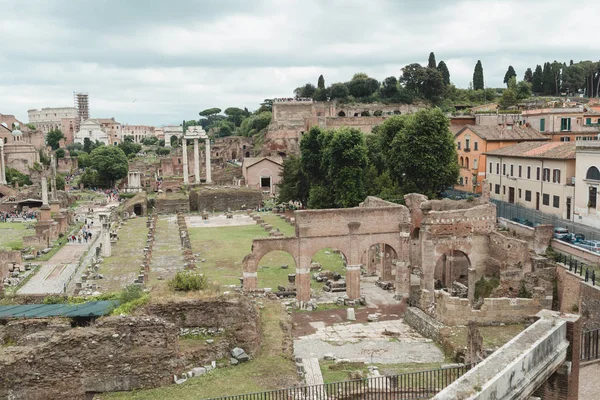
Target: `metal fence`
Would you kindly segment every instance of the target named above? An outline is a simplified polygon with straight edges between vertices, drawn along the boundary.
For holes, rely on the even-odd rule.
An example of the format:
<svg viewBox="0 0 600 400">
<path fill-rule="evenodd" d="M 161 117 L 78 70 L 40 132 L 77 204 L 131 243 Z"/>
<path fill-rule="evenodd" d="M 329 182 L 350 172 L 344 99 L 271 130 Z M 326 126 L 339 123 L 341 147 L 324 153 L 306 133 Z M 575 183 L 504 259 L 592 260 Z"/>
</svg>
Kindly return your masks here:
<svg viewBox="0 0 600 400">
<path fill-rule="evenodd" d="M 497 208 L 497 216 L 522 223 L 526 225 L 533 226 L 540 224 L 550 224 L 556 227 L 563 227 L 568 229 L 570 233 L 583 234 L 587 240 L 600 240 L 600 230 L 589 226 L 561 218 L 555 215 L 545 213 L 519 205 L 509 203 L 494 199 L 490 199 L 492 203 L 496 204 Z"/>
<path fill-rule="evenodd" d="M 430 398 L 442 390 L 472 368 L 476 364 L 468 364 L 453 367 L 392 375 L 356 380 L 297 387 L 247 394 L 228 396 L 210 399 L 211 400 L 329 400 L 335 399 L 354 400 L 362 399 L 375 400 L 389 400 L 422 399 Z"/>
<path fill-rule="evenodd" d="M 580 359 L 583 361 L 588 361 L 595 360 L 600 358 L 600 328 L 592 330 L 586 331 L 582 333 L 581 344 Z"/>
<path fill-rule="evenodd" d="M 596 280 L 595 268 L 589 265 L 587 265 L 573 257 L 556 251 L 556 249 L 552 249 L 557 255 L 553 258 L 557 261 L 564 264 L 568 267 L 570 271 L 584 278 L 585 282 L 591 282 L 592 286 L 595 286 Z"/>
</svg>

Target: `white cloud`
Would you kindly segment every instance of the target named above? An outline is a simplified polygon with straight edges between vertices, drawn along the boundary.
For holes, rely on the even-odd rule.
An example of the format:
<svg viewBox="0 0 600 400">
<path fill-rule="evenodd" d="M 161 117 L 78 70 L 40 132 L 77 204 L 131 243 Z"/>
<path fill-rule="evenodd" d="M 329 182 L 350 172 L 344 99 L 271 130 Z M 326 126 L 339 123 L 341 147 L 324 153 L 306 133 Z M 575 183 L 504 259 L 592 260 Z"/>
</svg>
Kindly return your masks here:
<svg viewBox="0 0 600 400">
<path fill-rule="evenodd" d="M 148 2 L 144 8 L 136 2 L 106 0 L 75 2 L 67 0 L 0 0 L 4 12 L 0 28 L 0 64 L 2 68 L 0 113 L 13 113 L 25 121 L 27 108 L 72 105 L 72 91 L 89 91 L 92 116 L 115 117 L 121 122 L 154 124 L 177 123 L 184 119 L 197 118 L 198 111 L 213 106 L 224 108 L 231 106 L 254 108 L 265 98 L 291 95 L 294 88 L 308 82 L 316 83 L 317 77 L 323 73 L 327 84 L 350 79 L 355 72 L 364 72 L 380 80 L 391 75 L 399 76 L 402 66 L 415 62 L 426 63 L 429 52 L 434 51 L 437 59 L 446 61 L 454 84 L 465 88 L 472 79 L 473 67 L 479 58 L 483 63 L 486 86 L 500 87 L 508 65 L 513 65 L 520 79 L 526 69 L 547 61 L 593 59 L 600 50 L 592 16 L 600 13 L 600 1 L 579 1 L 576 7 L 557 0 L 509 1 L 480 1 L 314 0 L 267 0 L 255 2 L 243 0 L 172 0 L 168 2 Z"/>
</svg>

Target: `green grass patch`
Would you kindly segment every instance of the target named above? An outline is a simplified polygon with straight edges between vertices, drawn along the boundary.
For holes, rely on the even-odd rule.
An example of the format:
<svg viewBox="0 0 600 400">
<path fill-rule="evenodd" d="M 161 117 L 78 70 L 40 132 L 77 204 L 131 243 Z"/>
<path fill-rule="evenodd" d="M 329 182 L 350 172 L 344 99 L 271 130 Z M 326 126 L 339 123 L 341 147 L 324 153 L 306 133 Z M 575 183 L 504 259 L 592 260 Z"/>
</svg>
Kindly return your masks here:
<svg viewBox="0 0 600 400">
<path fill-rule="evenodd" d="M 166 399 L 193 400 L 278 389 L 292 386 L 298 382 L 295 365 L 291 357 L 285 357 L 281 355 L 281 351 L 285 334 L 280 325 L 281 319 L 286 317 L 280 304 L 276 302 L 264 301 L 265 308 L 261 310 L 261 323 L 263 331 L 263 338 L 261 350 L 251 361 L 234 366 L 219 368 L 199 377 L 190 379 L 181 385 L 172 384 L 161 388 L 128 392 L 111 393 L 96 395 L 100 399 L 127 399 L 162 400 Z M 180 341 L 184 348 L 198 346 L 198 339 L 185 339 Z"/>
<path fill-rule="evenodd" d="M 496 326 L 480 326 L 478 328 L 483 338 L 483 344 L 485 349 L 495 349 L 501 347 L 525 329 L 525 324 L 510 324 L 512 325 Z M 465 348 L 467 339 L 467 328 L 463 326 L 450 327 L 450 334 L 448 338 L 451 344 L 456 348 Z"/>
<path fill-rule="evenodd" d="M 21 250 L 23 247 L 23 238 L 29 236 L 35 235 L 35 229 L 28 228 L 28 226 L 33 226 L 35 223 L 23 222 L 0 222 L 0 251 L 5 250 Z"/>
<path fill-rule="evenodd" d="M 331 248 L 324 248 L 315 254 L 312 259 L 313 261 L 321 264 L 323 271 L 327 270 L 339 273 L 342 277 L 343 280 L 346 272 L 341 254 L 335 254 Z M 316 290 L 322 291 L 322 289 L 325 284 L 324 282 L 318 282 L 313 279 L 311 274 L 311 289 Z"/>
<path fill-rule="evenodd" d="M 295 227 L 288 223 L 283 219 L 282 219 L 277 215 L 270 212 L 259 213 L 261 217 L 265 222 L 265 223 L 269 224 L 276 228 L 283 233 L 283 235 L 288 237 L 295 236 Z"/>
</svg>

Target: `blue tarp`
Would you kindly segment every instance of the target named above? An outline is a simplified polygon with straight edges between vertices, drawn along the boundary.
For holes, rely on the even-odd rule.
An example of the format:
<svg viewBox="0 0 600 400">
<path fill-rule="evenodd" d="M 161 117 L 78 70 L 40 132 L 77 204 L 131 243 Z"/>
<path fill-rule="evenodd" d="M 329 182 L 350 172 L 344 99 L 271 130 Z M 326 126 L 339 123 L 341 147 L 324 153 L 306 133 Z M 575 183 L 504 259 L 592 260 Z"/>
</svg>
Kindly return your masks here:
<svg viewBox="0 0 600 400">
<path fill-rule="evenodd" d="M 106 315 L 110 313 L 112 309 L 118 306 L 118 301 L 94 301 L 90 302 L 77 304 L 38 304 L 7 306 L 0 306 L 0 318 L 16 318 L 20 317 L 29 318 L 52 317 L 58 316 L 61 317 L 94 317 Z"/>
</svg>

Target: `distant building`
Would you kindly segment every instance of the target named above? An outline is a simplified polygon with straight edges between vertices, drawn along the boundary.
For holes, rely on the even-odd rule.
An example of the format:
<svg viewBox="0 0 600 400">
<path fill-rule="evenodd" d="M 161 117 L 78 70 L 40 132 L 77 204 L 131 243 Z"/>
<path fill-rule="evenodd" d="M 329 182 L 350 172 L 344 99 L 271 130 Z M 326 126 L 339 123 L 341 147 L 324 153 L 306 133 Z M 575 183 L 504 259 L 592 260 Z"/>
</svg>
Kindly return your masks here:
<svg viewBox="0 0 600 400">
<path fill-rule="evenodd" d="M 50 108 L 34 109 L 28 110 L 28 115 L 29 123 L 33 124 L 39 130 L 45 135 L 52 130 L 61 130 L 66 138 L 65 142 L 68 144 L 73 142 L 75 132 L 77 132 L 79 128 L 79 119 L 77 107 L 62 107 L 60 108 Z"/>
<path fill-rule="evenodd" d="M 541 109 L 525 110 L 522 111 L 522 124 L 527 125 L 546 135 L 553 141 L 573 142 L 577 140 L 593 140 L 600 131 L 600 112 L 591 109 L 587 109 L 583 106 L 576 106 L 574 107 L 546 108 Z"/>
<path fill-rule="evenodd" d="M 96 120 L 88 120 L 81 123 L 80 129 L 75 135 L 74 142 L 84 144 L 85 139 L 87 138 L 94 142 L 98 141 L 103 143 L 107 145 L 111 144 L 110 138 L 106 132 L 102 128 L 101 124 Z"/>
<path fill-rule="evenodd" d="M 104 118 L 92 119 L 100 125 L 102 130 L 107 134 L 109 138 L 109 142 L 113 145 L 117 145 L 121 143 L 122 139 L 122 131 L 123 127 L 121 123 L 115 121 L 114 117 L 112 118 Z"/>
<path fill-rule="evenodd" d="M 141 143 L 144 138 L 148 137 L 155 136 L 155 127 L 151 126 L 139 125 L 123 125 L 122 130 L 122 141 L 125 136 L 132 136 L 135 143 Z"/>
<path fill-rule="evenodd" d="M 242 173 L 247 187 L 258 189 L 265 193 L 276 194 L 278 193 L 277 185 L 278 185 L 281 179 L 280 175 L 283 168 L 283 160 L 279 157 L 262 157 L 258 158 L 244 158 L 242 165 Z"/>
<path fill-rule="evenodd" d="M 468 125 L 455 134 L 455 140 L 460 171 L 459 181 L 455 189 L 475 193 L 481 193 L 481 182 L 486 178 L 486 152 L 528 141 L 548 141 L 549 139 L 542 134 L 531 128 L 517 125 L 490 126 L 472 125 Z"/>
<path fill-rule="evenodd" d="M 555 215 L 564 219 L 573 220 L 573 203 L 575 196 L 575 166 L 576 160 L 575 143 L 555 142 L 533 142 L 529 141 L 491 151 L 485 153 L 486 157 L 487 179 L 490 186 L 491 198 Z"/>
<path fill-rule="evenodd" d="M 600 193 L 600 141 L 578 140 L 576 143 L 576 163 L 575 186 L 575 217 L 574 221 L 582 223 L 596 228 L 600 228 L 600 202 L 597 197 Z"/>
</svg>

